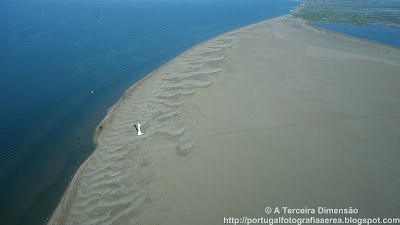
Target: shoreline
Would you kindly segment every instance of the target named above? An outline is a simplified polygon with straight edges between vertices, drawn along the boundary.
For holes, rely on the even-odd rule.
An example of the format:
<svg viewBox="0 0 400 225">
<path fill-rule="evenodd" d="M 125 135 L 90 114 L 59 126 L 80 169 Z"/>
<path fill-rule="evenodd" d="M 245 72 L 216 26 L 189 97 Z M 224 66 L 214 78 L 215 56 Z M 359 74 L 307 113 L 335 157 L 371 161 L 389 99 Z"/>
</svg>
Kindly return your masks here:
<svg viewBox="0 0 400 225">
<path fill-rule="evenodd" d="M 122 103 L 126 95 L 128 95 L 133 92 L 135 87 L 150 76 L 151 76 L 158 71 L 163 69 L 167 65 L 183 55 L 187 52 L 195 48 L 200 46 L 206 42 L 210 41 L 216 38 L 221 35 L 236 31 L 247 27 L 254 26 L 270 21 L 277 18 L 290 15 L 295 17 L 297 19 L 304 21 L 304 23 L 311 28 L 314 28 L 326 32 L 334 33 L 337 35 L 343 36 L 352 39 L 358 39 L 365 42 L 368 42 L 375 45 L 382 46 L 389 48 L 400 49 L 400 47 L 390 45 L 380 42 L 372 40 L 354 36 L 341 32 L 324 28 L 323 27 L 315 26 L 309 23 L 305 20 L 294 16 L 294 13 L 304 7 L 304 3 L 300 4 L 302 5 L 297 6 L 293 12 L 291 13 L 280 16 L 266 20 L 235 29 L 219 35 L 213 38 L 198 44 L 185 51 L 174 58 L 154 71 L 148 74 L 143 78 L 138 81 L 128 88 L 117 102 L 111 107 L 107 110 L 107 114 L 103 120 L 99 124 L 96 128 L 94 137 L 93 138 L 93 142 L 97 147 L 99 139 L 102 137 L 102 133 L 108 129 L 103 129 L 105 124 L 111 123 L 115 113 L 118 109 Z M 102 130 L 98 128 L 103 127 Z"/>
<path fill-rule="evenodd" d="M 286 16 L 292 16 L 297 19 L 303 21 L 306 26 L 320 30 L 326 32 L 334 33 L 334 34 L 352 39 L 358 39 L 362 41 L 367 42 L 379 46 L 383 46 L 388 48 L 392 48 L 400 50 L 400 47 L 390 45 L 380 42 L 372 40 L 354 36 L 341 32 L 324 28 L 323 27 L 315 26 L 311 24 L 307 21 L 301 18 L 294 16 L 297 11 L 305 7 L 304 1 L 301 5 L 297 6 L 293 12 L 266 20 L 235 29 L 219 35 L 196 45 L 185 51 L 169 61 L 168 62 L 152 72 L 148 74 L 128 88 L 117 102 L 111 107 L 107 110 L 107 114 L 104 119 L 100 122 L 96 128 L 94 137 L 93 138 L 93 142 L 97 147 L 99 139 L 102 137 L 102 133 L 106 131 L 108 126 L 104 130 L 104 124 L 108 124 L 111 123 L 115 113 L 119 108 L 126 95 L 128 95 L 133 92 L 136 86 L 140 85 L 143 81 L 164 68 L 166 66 L 193 49 L 199 47 L 205 43 L 214 39 L 220 36 L 243 29 L 248 28 L 262 24 L 268 21 L 271 21 L 278 18 Z M 98 128 L 103 127 L 102 130 Z"/>
<path fill-rule="evenodd" d="M 117 115 L 124 104 L 126 99 L 130 97 L 136 90 L 142 88 L 143 84 L 147 82 L 151 83 L 154 76 L 160 73 L 164 70 L 173 70 L 174 64 L 179 64 L 181 59 L 186 56 L 193 57 L 191 54 L 197 51 L 202 51 L 201 47 L 213 49 L 205 45 L 215 42 L 232 34 L 243 32 L 250 32 L 253 28 L 257 31 L 257 27 L 262 27 L 274 22 L 282 20 L 289 17 L 293 20 L 302 21 L 297 24 L 304 27 L 301 29 L 310 29 L 319 30 L 316 32 L 323 32 L 352 41 L 366 43 L 374 47 L 392 50 L 398 50 L 399 48 L 381 43 L 348 35 L 338 32 L 310 25 L 304 20 L 297 18 L 293 18 L 293 14 L 287 14 L 267 20 L 236 29 L 220 35 L 194 46 L 173 59 L 156 70 L 149 74 L 126 90 L 122 97 L 107 111 L 107 115 L 99 124 L 96 128 L 96 132 L 93 140 L 96 145 L 96 149 L 89 157 L 79 168 L 74 175 L 68 187 L 53 214 L 49 217 L 50 221 L 45 221 L 51 223 L 53 219 L 59 219 L 64 215 L 57 215 L 56 211 L 57 211 L 59 207 L 65 207 L 68 205 L 72 204 L 76 197 L 76 190 L 71 190 L 75 185 L 78 178 L 82 171 L 94 157 L 104 137 L 109 130 Z M 181 149 L 182 156 L 186 156 L 188 153 L 185 151 L 192 149 L 194 145 L 191 140 L 185 140 L 177 146 L 177 155 Z M 202 80 L 203 83 L 185 84 L 186 85 L 192 85 L 189 89 L 191 88 L 203 90 L 202 87 L 209 87 L 208 80 Z M 144 125 L 145 128 L 149 128 L 149 130 L 145 131 L 151 134 L 157 134 L 157 129 L 151 130 L 151 126 L 146 122 Z M 133 136 L 132 141 L 139 142 L 138 146 L 145 140 L 134 137 Z M 170 111 L 174 115 L 176 109 L 166 110 L 167 115 Z M 395 65 L 399 64 L 395 57 L 392 61 Z M 184 96 L 188 95 L 193 96 L 191 93 L 182 92 Z M 183 102 L 187 101 L 188 97 L 181 97 Z M 384 62 L 388 62 L 392 59 L 388 57 Z M 167 78 L 170 79 L 176 79 L 180 80 L 185 78 Z M 237 38 L 232 38 L 233 42 L 238 41 Z M 173 89 L 176 88 L 172 86 L 167 88 Z M 167 142 L 169 147 L 172 142 Z M 209 65 L 211 71 L 213 65 Z M 64 223 L 68 223 L 66 221 L 61 219 Z M 213 54 L 206 51 L 206 54 Z M 160 139 L 166 138 L 164 135 Z M 157 178 L 152 177 L 153 181 Z M 184 131 L 188 128 L 182 128 Z M 146 118 L 143 114 L 141 117 Z M 214 81 L 210 83 L 213 85 Z M 191 134 L 191 136 L 197 136 L 192 134 Z M 170 133 L 169 135 L 175 136 Z M 227 42 L 227 45 L 231 44 Z"/>
<path fill-rule="evenodd" d="M 322 21 L 312 22 L 304 19 L 299 16 L 296 16 L 295 14 L 302 9 L 306 7 L 307 3 L 305 2 L 302 3 L 302 4 L 296 7 L 294 11 L 289 14 L 292 15 L 296 18 L 304 20 L 307 25 L 313 27 L 324 30 L 324 31 L 335 32 L 336 32 L 341 35 L 350 37 L 351 38 L 358 38 L 363 40 L 372 42 L 378 44 L 386 45 L 388 47 L 392 47 L 400 49 L 400 47 L 391 45 L 365 38 L 354 36 L 350 35 L 352 34 L 348 34 L 338 31 L 329 29 L 314 25 L 312 24 L 319 23 L 324 23 L 327 21 Z M 377 25 L 387 27 L 391 28 L 390 27 L 390 26 L 383 24 L 366 24 L 367 26 L 370 25 Z M 351 23 L 343 23 L 344 24 L 359 26 L 359 25 Z M 337 23 L 337 24 L 341 24 L 341 23 Z"/>
<path fill-rule="evenodd" d="M 172 63 L 177 59 L 188 53 L 188 52 L 197 48 L 206 43 L 223 35 L 248 27 L 263 23 L 270 20 L 274 19 L 279 17 L 277 17 L 262 21 L 232 30 L 212 38 L 196 45 L 185 51 L 171 60 L 154 71 L 148 74 L 143 78 L 138 81 L 128 88 L 117 102 L 111 107 L 107 110 L 107 114 L 104 118 L 98 125 L 95 130 L 95 134 L 93 138 L 93 142 L 96 147 L 92 154 L 88 157 L 82 165 L 77 169 L 70 182 L 62 197 L 60 198 L 59 203 L 50 216 L 46 219 L 45 224 L 48 224 L 49 220 L 53 217 L 54 213 L 63 201 L 67 201 L 66 196 L 68 192 L 69 188 L 75 184 L 75 178 L 80 172 L 82 167 L 84 167 L 88 161 L 89 161 L 96 151 L 100 141 L 108 129 L 113 120 L 122 104 L 126 96 L 130 94 L 142 83 L 147 79 L 148 79 L 156 73 Z M 289 13 L 285 15 L 290 15 Z M 100 129 L 98 128 L 103 127 Z"/>
</svg>

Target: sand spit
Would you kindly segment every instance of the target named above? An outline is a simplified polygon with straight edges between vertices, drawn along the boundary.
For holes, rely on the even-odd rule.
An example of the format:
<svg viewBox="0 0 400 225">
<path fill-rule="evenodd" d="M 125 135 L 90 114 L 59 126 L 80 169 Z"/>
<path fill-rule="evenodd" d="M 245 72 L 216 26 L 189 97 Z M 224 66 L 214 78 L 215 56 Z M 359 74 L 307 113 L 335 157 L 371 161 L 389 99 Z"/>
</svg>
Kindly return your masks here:
<svg viewBox="0 0 400 225">
<path fill-rule="evenodd" d="M 264 207 L 285 206 L 294 208 L 313 207 L 358 208 L 361 216 L 394 216 L 400 206 L 400 181 L 397 174 L 400 141 L 400 49 L 309 26 L 303 21 L 287 15 L 229 32 L 201 44 L 187 51 L 131 87 L 109 113 L 100 125 L 96 137 L 97 149 L 79 169 L 55 211 L 47 224 L 224 224 L 223 217 L 265 217 Z M 137 137 L 133 123 L 141 123 L 144 136 Z"/>
</svg>

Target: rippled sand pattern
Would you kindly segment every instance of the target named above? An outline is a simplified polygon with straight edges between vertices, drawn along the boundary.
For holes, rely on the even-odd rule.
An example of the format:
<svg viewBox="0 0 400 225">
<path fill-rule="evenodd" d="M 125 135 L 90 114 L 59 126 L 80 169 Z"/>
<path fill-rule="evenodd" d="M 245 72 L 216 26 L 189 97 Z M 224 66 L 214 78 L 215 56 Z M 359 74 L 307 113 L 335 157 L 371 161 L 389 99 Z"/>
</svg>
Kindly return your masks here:
<svg viewBox="0 0 400 225">
<path fill-rule="evenodd" d="M 179 117 L 186 98 L 194 94 L 197 89 L 211 86 L 213 77 L 222 71 L 222 67 L 225 56 L 232 46 L 232 42 L 236 39 L 235 30 L 210 40 L 195 47 L 184 53 L 145 78 L 136 85 L 132 86 L 100 125 L 101 131 L 96 135 L 98 146 L 96 150 L 92 155 L 81 167 L 74 177 L 72 182 L 48 224 L 123 224 L 141 212 L 142 205 L 150 200 L 148 188 L 158 177 L 157 173 L 151 169 L 152 160 L 150 154 L 142 149 L 140 145 L 143 140 L 150 137 L 155 141 L 160 138 L 174 140 L 177 155 L 182 156 L 189 154 L 196 140 Z M 141 123 L 145 135 L 136 137 L 135 123 Z"/>
</svg>

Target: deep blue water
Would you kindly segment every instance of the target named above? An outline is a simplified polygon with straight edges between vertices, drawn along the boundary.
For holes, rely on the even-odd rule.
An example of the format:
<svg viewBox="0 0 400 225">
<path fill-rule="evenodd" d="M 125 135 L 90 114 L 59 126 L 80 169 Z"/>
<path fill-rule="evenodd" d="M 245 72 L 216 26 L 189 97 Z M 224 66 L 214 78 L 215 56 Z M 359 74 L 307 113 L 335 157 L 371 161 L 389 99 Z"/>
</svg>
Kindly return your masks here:
<svg viewBox="0 0 400 225">
<path fill-rule="evenodd" d="M 400 29 L 398 29 L 386 26 L 376 25 L 369 25 L 361 26 L 348 24 L 326 23 L 317 23 L 312 25 L 314 25 L 328 29 L 334 30 L 354 36 L 375 41 L 379 42 L 398 47 L 400 47 Z"/>
<path fill-rule="evenodd" d="M 0 118 L 0 224 L 42 224 L 56 206 L 75 171 L 94 149 L 92 141 L 96 125 L 106 116 L 106 109 L 112 106 L 129 86 L 189 48 L 220 34 L 239 27 L 288 13 L 299 3 L 287 0 L 260 0 L 176 1 L 94 0 L 1 0 L 0 5 L 0 95 L 1 99 Z"/>
</svg>

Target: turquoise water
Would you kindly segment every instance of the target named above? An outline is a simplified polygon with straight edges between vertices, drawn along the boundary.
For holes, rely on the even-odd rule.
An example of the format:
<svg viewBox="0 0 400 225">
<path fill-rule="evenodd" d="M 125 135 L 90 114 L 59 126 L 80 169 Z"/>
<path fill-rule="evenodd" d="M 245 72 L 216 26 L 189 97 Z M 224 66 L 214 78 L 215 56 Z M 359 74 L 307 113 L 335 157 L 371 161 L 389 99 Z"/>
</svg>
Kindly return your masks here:
<svg viewBox="0 0 400 225">
<path fill-rule="evenodd" d="M 400 47 L 400 29 L 398 29 L 386 26 L 374 25 L 369 25 L 361 26 L 348 24 L 326 23 L 318 23 L 314 25 L 328 29 L 334 30 L 354 36 L 375 41 L 379 42 L 398 47 Z"/>
<path fill-rule="evenodd" d="M 159 1 L 111 0 L 91 1 L 65 0 L 61 1 L 41 0 L 2 0 L 0 4 L 0 94 L 1 98 L 0 117 L 0 224 L 42 224 L 56 206 L 75 171 L 94 149 L 92 141 L 95 128 L 106 114 L 106 109 L 112 106 L 120 97 L 126 89 L 149 73 L 191 47 L 227 31 L 287 13 L 300 3 L 286 0 L 180 1 Z"/>
</svg>

